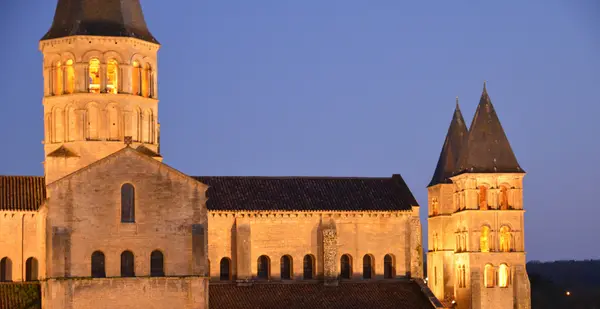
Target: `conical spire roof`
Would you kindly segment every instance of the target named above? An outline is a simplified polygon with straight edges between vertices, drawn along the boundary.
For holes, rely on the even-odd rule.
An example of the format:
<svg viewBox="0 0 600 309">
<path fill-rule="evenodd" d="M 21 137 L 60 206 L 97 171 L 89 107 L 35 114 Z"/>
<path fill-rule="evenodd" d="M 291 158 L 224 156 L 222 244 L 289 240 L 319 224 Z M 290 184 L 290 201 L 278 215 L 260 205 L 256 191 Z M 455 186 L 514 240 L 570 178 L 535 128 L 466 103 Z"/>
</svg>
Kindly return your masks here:
<svg viewBox="0 0 600 309">
<path fill-rule="evenodd" d="M 468 131 L 464 119 L 460 110 L 457 98 L 455 111 L 446 136 L 439 158 L 434 174 L 428 186 L 428 187 L 443 183 L 450 183 L 449 178 L 457 168 L 456 164 L 459 158 L 460 152 L 467 141 Z"/>
<path fill-rule="evenodd" d="M 45 40 L 77 35 L 109 36 L 124 37 L 132 37 L 154 43 L 158 43 L 149 31 L 147 27 L 139 0 L 58 0 L 53 23 L 50 29 L 41 40 Z"/>
<path fill-rule="evenodd" d="M 467 172 L 478 173 L 524 173 L 524 170 L 519 165 L 493 106 L 484 82 L 483 91 L 469 131 L 468 138 L 466 146 L 461 153 L 457 168 L 455 175 Z"/>
</svg>

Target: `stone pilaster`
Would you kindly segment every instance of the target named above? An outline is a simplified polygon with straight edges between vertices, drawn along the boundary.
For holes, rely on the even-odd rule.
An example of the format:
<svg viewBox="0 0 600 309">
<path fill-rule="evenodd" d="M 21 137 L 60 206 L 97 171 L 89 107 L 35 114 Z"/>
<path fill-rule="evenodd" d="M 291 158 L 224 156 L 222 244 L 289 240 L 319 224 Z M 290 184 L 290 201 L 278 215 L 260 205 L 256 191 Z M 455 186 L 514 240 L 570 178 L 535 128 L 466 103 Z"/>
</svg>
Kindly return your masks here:
<svg viewBox="0 0 600 309">
<path fill-rule="evenodd" d="M 337 261 L 337 232 L 335 227 L 327 227 L 323 229 L 323 249 L 324 281 L 326 285 L 337 285 L 338 283 L 337 276 L 338 278 Z"/>
<path fill-rule="evenodd" d="M 422 230 L 420 220 L 418 216 L 412 216 L 410 219 L 410 251 L 411 249 L 410 257 L 410 261 L 411 277 L 416 278 L 423 278 L 423 259 L 422 236 Z"/>
<path fill-rule="evenodd" d="M 248 280 L 252 278 L 251 257 L 251 227 L 249 222 L 245 222 L 244 218 L 238 218 L 236 221 L 236 244 L 237 276 L 237 280 Z"/>
</svg>

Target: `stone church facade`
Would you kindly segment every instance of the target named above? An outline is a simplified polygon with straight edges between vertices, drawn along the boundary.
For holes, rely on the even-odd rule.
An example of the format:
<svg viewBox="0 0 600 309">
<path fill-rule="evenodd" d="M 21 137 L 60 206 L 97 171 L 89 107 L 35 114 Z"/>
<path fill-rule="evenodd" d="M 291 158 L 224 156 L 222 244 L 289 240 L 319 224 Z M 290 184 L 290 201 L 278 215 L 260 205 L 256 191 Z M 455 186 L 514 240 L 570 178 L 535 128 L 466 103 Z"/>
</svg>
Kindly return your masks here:
<svg viewBox="0 0 600 309">
<path fill-rule="evenodd" d="M 423 254 L 419 204 L 400 175 L 379 178 L 357 177 L 251 177 L 189 176 L 164 164 L 160 152 L 160 125 L 158 121 L 158 41 L 148 32 L 139 0 L 106 1 L 101 5 L 93 0 L 59 0 L 53 25 L 39 43 L 44 57 L 44 176 L 0 176 L 0 309 L 39 300 L 41 308 L 337 308 L 360 307 L 383 308 L 444 308 L 454 299 L 459 308 L 529 308 L 529 285 L 524 266 L 522 187 L 523 170 L 503 165 L 507 154 L 500 154 L 500 169 L 478 170 L 478 161 L 489 155 L 474 145 L 472 154 L 458 164 L 452 155 L 469 153 L 461 149 L 463 141 L 447 139 L 429 190 L 428 280 L 423 280 Z M 39 293 L 39 299 L 22 300 L 14 290 L 29 284 Z M 453 138 L 457 123 L 458 109 L 448 135 Z M 460 138 L 474 132 L 475 124 L 468 133 L 463 120 Z M 487 194 L 484 202 L 476 202 L 481 191 Z M 464 145 L 476 143 L 465 139 Z"/>
</svg>

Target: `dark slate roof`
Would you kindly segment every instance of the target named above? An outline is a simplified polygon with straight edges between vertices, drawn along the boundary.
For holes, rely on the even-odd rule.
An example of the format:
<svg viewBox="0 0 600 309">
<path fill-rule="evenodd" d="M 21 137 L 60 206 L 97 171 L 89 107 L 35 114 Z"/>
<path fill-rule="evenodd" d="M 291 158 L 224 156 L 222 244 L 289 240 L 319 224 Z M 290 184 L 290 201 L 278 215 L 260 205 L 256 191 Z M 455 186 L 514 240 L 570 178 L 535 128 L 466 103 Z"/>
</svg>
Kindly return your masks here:
<svg viewBox="0 0 600 309">
<path fill-rule="evenodd" d="M 42 204 L 46 197 L 45 181 L 44 177 L 34 176 L 0 176 L 0 210 L 9 211 L 37 211 Z"/>
<path fill-rule="evenodd" d="M 387 178 L 329 177 L 253 177 L 231 176 L 198 176 L 192 177 L 209 186 L 207 208 L 211 210 L 235 211 L 240 210 L 264 211 L 275 210 L 298 211 L 317 211 L 321 210 L 344 211 L 381 211 L 410 210 L 412 206 L 418 206 L 417 202 L 406 184 L 400 175 L 395 175 Z"/>
<path fill-rule="evenodd" d="M 37 309 L 41 309 L 41 294 L 40 285 L 37 283 L 0 283 L 0 309 L 14 309 L 18 308 Z"/>
<path fill-rule="evenodd" d="M 158 44 L 158 42 L 149 31 L 147 27 L 139 0 L 58 0 L 53 23 L 50 29 L 44 36 L 42 40 L 78 35 L 108 36 L 125 37 L 132 37 Z"/>
<path fill-rule="evenodd" d="M 343 282 L 336 286 L 326 286 L 321 283 L 274 283 L 254 284 L 250 286 L 238 286 L 234 284 L 211 284 L 209 288 L 210 309 L 279 309 L 283 308 L 290 309 L 302 308 L 321 309 L 362 309 L 366 308 L 375 309 L 430 309 L 434 308 L 422 292 L 418 285 L 412 282 L 397 281 L 393 282 Z"/>
<path fill-rule="evenodd" d="M 481 173 L 524 173 L 524 170 L 520 167 L 514 154 L 491 101 L 484 83 L 484 88 L 470 128 L 466 147 L 462 150 L 455 175 L 466 172 Z"/>
<path fill-rule="evenodd" d="M 450 183 L 449 177 L 451 177 L 457 168 L 457 163 L 463 146 L 467 144 L 468 130 L 458 104 L 458 99 L 457 97 L 456 107 L 442 148 L 434 174 L 428 186 L 428 187 L 444 183 Z"/>
<path fill-rule="evenodd" d="M 79 157 L 76 153 L 72 151 L 63 145 L 49 154 L 48 153 L 48 157 Z"/>
</svg>

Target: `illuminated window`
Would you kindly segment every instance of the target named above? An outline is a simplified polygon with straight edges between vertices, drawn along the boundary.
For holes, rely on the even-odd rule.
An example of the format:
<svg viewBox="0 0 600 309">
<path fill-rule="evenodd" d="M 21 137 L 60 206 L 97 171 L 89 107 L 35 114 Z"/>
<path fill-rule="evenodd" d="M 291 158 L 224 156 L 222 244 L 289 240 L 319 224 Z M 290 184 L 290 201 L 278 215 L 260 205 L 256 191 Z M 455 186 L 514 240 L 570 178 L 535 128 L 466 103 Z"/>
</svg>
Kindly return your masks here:
<svg viewBox="0 0 600 309">
<path fill-rule="evenodd" d="M 89 74 L 88 87 L 90 93 L 100 93 L 101 82 L 100 73 L 100 63 L 99 59 L 95 58 L 94 58 L 89 61 L 88 74 Z"/>
<path fill-rule="evenodd" d="M 121 255 L 121 277 L 135 277 L 135 269 L 134 256 L 132 252 L 130 251 L 124 251 Z"/>
<path fill-rule="evenodd" d="M 136 95 L 141 95 L 141 84 L 142 72 L 140 63 L 138 61 L 134 61 L 133 63 L 132 78 L 132 93 Z"/>
<path fill-rule="evenodd" d="M 64 79 L 62 63 L 61 62 L 57 62 L 54 68 L 54 95 L 61 95 L 63 92 L 63 87 Z"/>
<path fill-rule="evenodd" d="M 506 186 L 501 186 L 500 189 L 500 199 L 499 201 L 501 210 L 507 210 L 509 209 L 508 196 L 508 190 Z"/>
<path fill-rule="evenodd" d="M 257 274 L 259 279 L 268 280 L 270 277 L 270 261 L 268 257 L 264 255 L 263 255 L 258 258 L 257 265 Z"/>
<path fill-rule="evenodd" d="M 289 280 L 292 279 L 293 274 L 292 272 L 293 268 L 292 267 L 292 259 L 290 256 L 286 255 L 282 256 L 280 262 L 281 266 L 280 273 L 281 279 L 285 280 Z"/>
<path fill-rule="evenodd" d="M 96 251 L 92 254 L 91 259 L 91 269 L 92 277 L 95 278 L 102 278 L 106 277 L 105 268 L 105 258 L 104 254 L 100 251 Z"/>
<path fill-rule="evenodd" d="M 438 249 L 438 235 L 435 231 L 433 234 L 433 251 L 437 251 Z"/>
<path fill-rule="evenodd" d="M 164 272 L 164 257 L 162 252 L 158 250 L 154 250 L 151 254 L 150 260 L 151 258 L 150 276 L 155 277 L 161 277 L 165 275 Z"/>
<path fill-rule="evenodd" d="M 75 72 L 73 64 L 73 60 L 70 59 L 66 61 L 65 66 L 66 82 L 65 89 L 65 93 L 71 94 L 74 92 L 75 84 Z"/>
<path fill-rule="evenodd" d="M 344 254 L 341 258 L 340 263 L 341 277 L 344 279 L 351 279 L 352 275 L 352 261 L 350 256 L 346 254 Z"/>
<path fill-rule="evenodd" d="M 487 194 L 487 187 L 483 186 L 480 186 L 479 189 L 479 208 L 483 210 L 487 210 L 488 209 Z"/>
<path fill-rule="evenodd" d="M 488 252 L 490 251 L 489 244 L 489 236 L 490 228 L 487 226 L 483 226 L 481 230 L 480 243 L 480 251 L 483 252 Z"/>
<path fill-rule="evenodd" d="M 505 264 L 501 264 L 498 269 L 498 285 L 501 287 L 507 287 L 509 283 L 509 269 L 507 265 Z"/>
<path fill-rule="evenodd" d="M 486 266 L 485 264 L 484 279 L 484 283 L 486 287 L 493 287 L 494 285 L 494 268 L 491 264 L 487 264 Z"/>
<path fill-rule="evenodd" d="M 225 257 L 221 259 L 220 264 L 220 280 L 226 281 L 231 280 L 231 262 L 229 258 Z"/>
<path fill-rule="evenodd" d="M 394 278 L 395 276 L 395 270 L 394 259 L 392 255 L 388 254 L 384 256 L 384 278 L 389 279 Z"/>
<path fill-rule="evenodd" d="M 146 64 L 143 69 L 141 81 L 142 96 L 147 97 L 152 97 L 152 77 L 153 73 L 152 72 L 152 68 L 150 64 Z"/>
<path fill-rule="evenodd" d="M 371 256 L 367 254 L 363 258 L 363 279 L 372 279 L 373 275 L 373 260 Z"/>
<path fill-rule="evenodd" d="M 432 215 L 437 215 L 438 213 L 438 200 L 437 198 L 433 198 L 432 201 Z"/>
<path fill-rule="evenodd" d="M 502 226 L 500 229 L 500 251 L 505 252 L 510 252 L 512 248 L 511 245 L 511 241 L 512 235 L 510 231 L 510 228 L 506 226 Z"/>
<path fill-rule="evenodd" d="M 118 92 L 118 65 L 117 61 L 113 59 L 108 61 L 106 74 L 107 80 L 106 88 L 108 93 L 117 94 Z"/>
<path fill-rule="evenodd" d="M 312 255 L 308 254 L 309 255 L 305 255 L 304 259 L 303 270 L 303 276 L 305 280 L 314 279 L 314 263 L 315 259 Z"/>
</svg>

